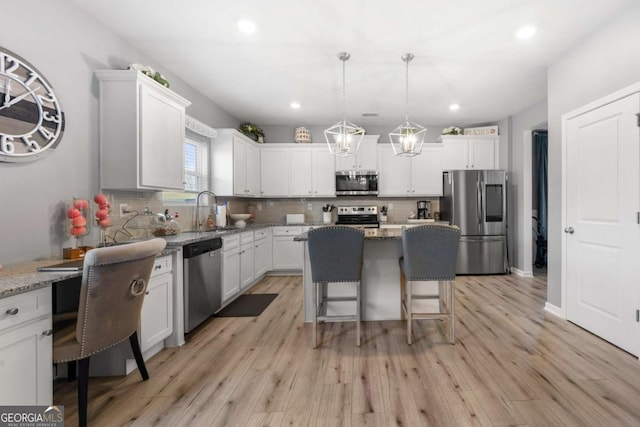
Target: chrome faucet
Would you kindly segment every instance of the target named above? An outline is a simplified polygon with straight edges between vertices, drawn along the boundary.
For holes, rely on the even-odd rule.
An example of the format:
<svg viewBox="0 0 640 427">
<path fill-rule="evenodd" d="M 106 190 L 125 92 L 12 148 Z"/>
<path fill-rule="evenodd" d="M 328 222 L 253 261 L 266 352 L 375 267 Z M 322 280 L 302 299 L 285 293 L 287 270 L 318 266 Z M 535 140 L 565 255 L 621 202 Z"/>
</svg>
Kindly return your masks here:
<svg viewBox="0 0 640 427">
<path fill-rule="evenodd" d="M 213 192 L 206 190 L 197 194 L 196 201 L 195 230 L 197 232 L 201 231 L 200 230 L 201 225 L 199 219 L 200 198 L 203 194 L 207 194 L 213 196 L 214 206 L 218 205 L 217 204 L 217 197 Z"/>
</svg>

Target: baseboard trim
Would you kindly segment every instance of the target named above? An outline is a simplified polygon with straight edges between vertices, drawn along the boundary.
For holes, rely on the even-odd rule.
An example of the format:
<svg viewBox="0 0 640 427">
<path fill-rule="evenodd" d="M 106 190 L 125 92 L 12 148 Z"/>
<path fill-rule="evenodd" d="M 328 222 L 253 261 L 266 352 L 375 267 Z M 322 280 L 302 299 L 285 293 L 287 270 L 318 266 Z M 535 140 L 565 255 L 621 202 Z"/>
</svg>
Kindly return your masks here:
<svg viewBox="0 0 640 427">
<path fill-rule="evenodd" d="M 546 302 L 544 308 L 544 310 L 554 315 L 564 319 L 564 315 L 562 309 L 548 302 Z"/>
<path fill-rule="evenodd" d="M 511 272 L 521 277 L 533 277 L 533 272 L 531 271 L 524 271 L 514 267 L 511 267 Z"/>
</svg>

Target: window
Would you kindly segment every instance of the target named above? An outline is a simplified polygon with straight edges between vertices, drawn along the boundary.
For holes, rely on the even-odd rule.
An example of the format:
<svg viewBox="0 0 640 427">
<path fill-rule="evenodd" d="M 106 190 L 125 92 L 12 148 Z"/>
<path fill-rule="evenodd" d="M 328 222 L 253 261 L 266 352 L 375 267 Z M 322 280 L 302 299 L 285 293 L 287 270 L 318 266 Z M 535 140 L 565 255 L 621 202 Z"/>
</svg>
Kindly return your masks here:
<svg viewBox="0 0 640 427">
<path fill-rule="evenodd" d="M 191 204 L 195 203 L 197 193 L 205 190 L 209 190 L 209 148 L 212 139 L 216 134 L 215 130 L 187 116 L 187 126 L 185 130 L 186 137 L 184 143 L 184 162 L 185 188 L 184 192 L 163 192 L 163 202 L 167 202 L 170 204 Z"/>
</svg>

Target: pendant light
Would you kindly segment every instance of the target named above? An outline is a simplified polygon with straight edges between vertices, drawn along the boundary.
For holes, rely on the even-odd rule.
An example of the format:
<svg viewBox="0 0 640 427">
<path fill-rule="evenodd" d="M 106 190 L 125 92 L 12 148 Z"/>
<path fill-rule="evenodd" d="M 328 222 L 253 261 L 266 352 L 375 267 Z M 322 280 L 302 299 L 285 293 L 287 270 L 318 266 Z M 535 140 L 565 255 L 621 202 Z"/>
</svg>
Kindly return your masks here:
<svg viewBox="0 0 640 427">
<path fill-rule="evenodd" d="M 396 156 L 414 156 L 420 154 L 422 149 L 427 129 L 409 120 L 409 82 L 408 71 L 409 63 L 415 56 L 411 53 L 406 53 L 400 58 L 406 63 L 406 105 L 405 122 L 393 130 L 389 134 L 389 138 Z"/>
<path fill-rule="evenodd" d="M 324 131 L 325 138 L 328 145 L 329 150 L 332 155 L 342 156 L 357 155 L 365 130 L 361 127 L 347 121 L 346 116 L 346 94 L 345 71 L 345 63 L 350 58 L 350 54 L 346 52 L 340 52 L 337 57 L 342 61 L 343 91 L 342 95 L 343 101 L 343 119 Z"/>
</svg>

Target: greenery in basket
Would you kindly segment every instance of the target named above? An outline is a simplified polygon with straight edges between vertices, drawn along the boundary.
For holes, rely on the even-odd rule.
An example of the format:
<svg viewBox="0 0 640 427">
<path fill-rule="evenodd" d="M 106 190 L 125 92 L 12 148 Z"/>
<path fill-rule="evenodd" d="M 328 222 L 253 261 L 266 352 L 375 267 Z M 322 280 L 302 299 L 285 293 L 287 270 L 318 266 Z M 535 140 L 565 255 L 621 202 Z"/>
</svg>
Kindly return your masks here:
<svg viewBox="0 0 640 427">
<path fill-rule="evenodd" d="M 449 127 L 442 130 L 442 135 L 462 135 L 464 131 L 463 128 L 451 126 L 453 127 Z"/>
<path fill-rule="evenodd" d="M 251 123 L 244 123 L 240 125 L 238 130 L 244 135 L 249 137 L 255 141 L 259 142 L 263 142 L 264 138 L 264 134 L 263 130 L 256 125 Z"/>
</svg>

